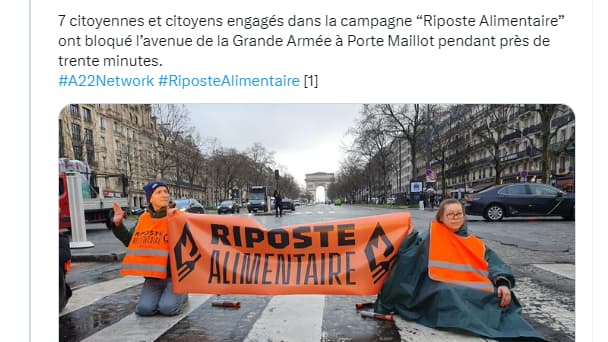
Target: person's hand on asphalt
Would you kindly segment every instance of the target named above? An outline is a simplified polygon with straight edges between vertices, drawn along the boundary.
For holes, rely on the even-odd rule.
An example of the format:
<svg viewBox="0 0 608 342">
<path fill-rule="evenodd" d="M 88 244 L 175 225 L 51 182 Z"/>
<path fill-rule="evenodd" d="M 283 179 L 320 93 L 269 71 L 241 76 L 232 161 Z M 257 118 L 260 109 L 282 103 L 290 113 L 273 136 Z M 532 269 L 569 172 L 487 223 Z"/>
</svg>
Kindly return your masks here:
<svg viewBox="0 0 608 342">
<path fill-rule="evenodd" d="M 117 202 L 114 202 L 113 205 L 114 216 L 113 219 L 114 224 L 116 227 L 120 225 L 125 217 L 126 217 L 126 213 L 125 213 Z"/>
<path fill-rule="evenodd" d="M 510 305 L 511 301 L 511 292 L 508 286 L 502 285 L 504 286 L 499 286 L 497 291 L 499 299 L 500 297 L 501 299 L 500 306 L 502 307 L 506 307 Z"/>
</svg>

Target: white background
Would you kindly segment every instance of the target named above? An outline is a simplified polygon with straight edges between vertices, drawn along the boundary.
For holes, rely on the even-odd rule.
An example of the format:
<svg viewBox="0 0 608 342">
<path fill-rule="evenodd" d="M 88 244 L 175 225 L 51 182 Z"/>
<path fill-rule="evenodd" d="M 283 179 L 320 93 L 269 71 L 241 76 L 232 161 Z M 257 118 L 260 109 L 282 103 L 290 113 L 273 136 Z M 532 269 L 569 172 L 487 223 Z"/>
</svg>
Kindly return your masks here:
<svg viewBox="0 0 608 342">
<path fill-rule="evenodd" d="M 427 1 L 419 3 L 401 2 L 306 1 L 299 5 L 276 2 L 229 1 L 208 3 L 198 1 L 195 8 L 176 2 L 148 2 L 109 1 L 94 3 L 76 1 L 32 2 L 3 5 L 3 71 L 11 76 L 2 84 L 4 115 L 2 185 L 5 223 L 3 303 L 0 319 L 5 334 L 16 340 L 46 341 L 57 337 L 56 244 L 57 205 L 56 196 L 57 119 L 59 110 L 68 103 L 225 103 L 229 102 L 248 103 L 374 103 L 387 102 L 410 103 L 562 103 L 571 106 L 577 118 L 576 165 L 577 170 L 576 279 L 577 339 L 583 341 L 591 340 L 592 308 L 597 314 L 593 316 L 594 337 L 598 340 L 604 335 L 601 319 L 606 301 L 601 294 L 607 280 L 594 278 L 597 285 L 592 298 L 592 262 L 598 278 L 606 271 L 600 260 L 606 239 L 605 227 L 600 227 L 599 199 L 604 190 L 592 192 L 594 182 L 601 189 L 605 181 L 601 172 L 605 157 L 605 123 L 602 100 L 606 98 L 605 81 L 605 48 L 597 46 L 594 55 L 592 41 L 604 43 L 599 26 L 606 8 L 605 3 L 586 1 L 510 1 L 501 3 L 485 1 Z M 140 54 L 160 56 L 164 70 L 139 68 L 110 70 L 107 74 L 134 75 L 168 73 L 196 74 L 223 73 L 244 75 L 253 72 L 275 74 L 319 74 L 320 87 L 316 90 L 287 89 L 275 91 L 267 89 L 192 88 L 185 91 L 168 88 L 75 88 L 57 87 L 58 76 L 62 73 L 102 73 L 93 67 L 62 69 L 56 65 L 59 54 L 102 54 L 100 49 L 60 50 L 57 45 L 58 36 L 95 34 L 84 28 L 60 29 L 57 14 L 96 16 L 152 16 L 174 14 L 194 17 L 288 15 L 313 16 L 414 16 L 418 14 L 434 14 L 446 16 L 497 14 L 501 16 L 549 16 L 566 15 L 557 28 L 546 29 L 543 35 L 551 37 L 553 47 L 541 49 L 452 49 L 443 51 L 384 48 L 211 49 L 205 48 L 175 51 L 165 48 L 160 52 L 149 50 Z M 460 28 L 453 31 L 453 35 L 527 34 L 520 29 L 477 31 Z M 292 32 L 303 35 L 348 34 L 351 30 L 325 32 L 321 29 Z M 440 30 L 416 28 L 417 34 L 448 34 L 447 27 Z M 104 30 L 105 35 L 123 35 L 125 29 Z M 592 202 L 598 219 L 592 229 Z M 359 30 L 356 34 L 369 35 L 369 31 Z M 592 31 L 593 18 L 598 26 Z M 159 31 L 145 34 L 166 34 Z"/>
</svg>

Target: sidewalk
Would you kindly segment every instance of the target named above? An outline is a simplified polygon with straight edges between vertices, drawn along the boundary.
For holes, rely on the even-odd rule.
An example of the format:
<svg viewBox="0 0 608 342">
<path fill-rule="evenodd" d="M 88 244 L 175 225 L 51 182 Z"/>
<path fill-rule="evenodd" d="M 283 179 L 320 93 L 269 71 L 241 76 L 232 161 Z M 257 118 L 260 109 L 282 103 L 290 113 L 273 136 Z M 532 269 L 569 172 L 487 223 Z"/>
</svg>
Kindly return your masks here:
<svg viewBox="0 0 608 342">
<path fill-rule="evenodd" d="M 127 249 L 114 235 L 110 230 L 106 228 L 104 224 L 90 224 L 86 232 L 86 240 L 94 244 L 94 247 L 86 248 L 71 248 L 72 262 L 106 262 L 119 261 L 123 259 Z"/>
</svg>

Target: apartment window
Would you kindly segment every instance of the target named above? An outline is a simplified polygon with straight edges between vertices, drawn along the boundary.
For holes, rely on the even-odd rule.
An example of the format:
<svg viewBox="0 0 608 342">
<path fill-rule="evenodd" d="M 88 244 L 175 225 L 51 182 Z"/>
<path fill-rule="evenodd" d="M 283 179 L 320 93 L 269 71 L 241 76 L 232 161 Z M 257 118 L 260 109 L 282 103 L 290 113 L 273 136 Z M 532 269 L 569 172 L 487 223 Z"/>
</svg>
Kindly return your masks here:
<svg viewBox="0 0 608 342">
<path fill-rule="evenodd" d="M 559 158 L 559 164 L 560 170 L 561 172 L 565 171 L 565 160 L 566 158 L 562 156 L 562 157 Z"/>
<path fill-rule="evenodd" d="M 93 145 L 93 135 L 92 130 L 88 129 L 85 129 L 85 134 L 84 136 L 85 140 L 85 144 L 88 145 Z"/>
<path fill-rule="evenodd" d="M 575 136 L 575 129 L 573 125 L 571 128 L 570 126 L 570 138 L 574 138 Z"/>
<path fill-rule="evenodd" d="M 72 122 L 71 127 L 72 140 L 80 142 L 80 125 L 73 123 Z"/>
<path fill-rule="evenodd" d="M 83 107 L 83 120 L 87 122 L 91 122 L 91 112 L 89 108 Z"/>
<path fill-rule="evenodd" d="M 105 121 L 103 117 L 101 116 L 99 116 L 99 127 L 101 131 L 105 130 Z"/>
<path fill-rule="evenodd" d="M 569 169 L 572 170 L 574 169 L 575 161 L 575 156 L 570 156 L 569 159 Z"/>
<path fill-rule="evenodd" d="M 70 107 L 70 114 L 75 118 L 79 118 L 79 109 L 78 105 L 74 104 L 71 104 Z"/>
</svg>

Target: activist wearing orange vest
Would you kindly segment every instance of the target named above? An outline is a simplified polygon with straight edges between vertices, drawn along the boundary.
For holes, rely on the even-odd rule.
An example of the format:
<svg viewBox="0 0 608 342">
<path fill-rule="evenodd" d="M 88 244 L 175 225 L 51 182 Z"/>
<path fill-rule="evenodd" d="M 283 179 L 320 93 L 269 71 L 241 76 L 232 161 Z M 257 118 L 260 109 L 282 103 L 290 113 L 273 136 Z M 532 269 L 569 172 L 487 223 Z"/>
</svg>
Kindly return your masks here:
<svg viewBox="0 0 608 342">
<path fill-rule="evenodd" d="M 463 205 L 457 199 L 447 199 L 441 203 L 436 216 L 436 220 L 431 223 L 430 232 L 429 258 L 428 273 L 429 277 L 434 280 L 475 288 L 487 292 L 494 292 L 494 283 L 497 287 L 497 294 L 501 299 L 500 306 L 505 307 L 511 303 L 511 293 L 507 278 L 495 279 L 493 283 L 488 274 L 488 264 L 485 258 L 486 247 L 483 241 L 474 236 L 460 236 L 456 233 L 465 225 Z"/>
<path fill-rule="evenodd" d="M 128 229 L 123 223 L 125 214 L 118 204 L 114 202 L 114 226 L 112 230 L 116 237 L 122 241 L 128 248 L 120 273 L 126 275 L 144 276 L 145 278 L 139 301 L 136 307 L 136 313 L 141 316 L 150 316 L 158 313 L 169 316 L 179 314 L 183 306 L 187 301 L 189 295 L 181 294 L 176 294 L 173 289 L 169 267 L 168 222 L 177 211 L 173 208 L 169 208 L 169 193 L 167 185 L 159 181 L 151 181 L 143 187 L 149 205 L 146 212 L 141 215 L 135 227 Z"/>
<path fill-rule="evenodd" d="M 167 220 L 167 215 L 166 217 L 154 219 L 149 212 L 145 212 L 140 217 L 130 242 L 120 270 L 121 276 L 132 275 L 165 279 L 167 278 L 167 269 L 169 252 Z"/>
</svg>

